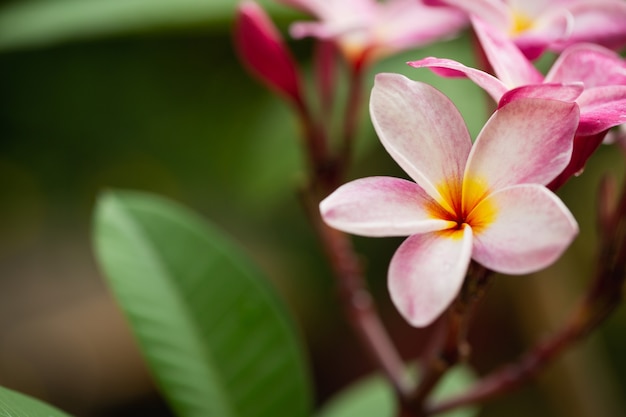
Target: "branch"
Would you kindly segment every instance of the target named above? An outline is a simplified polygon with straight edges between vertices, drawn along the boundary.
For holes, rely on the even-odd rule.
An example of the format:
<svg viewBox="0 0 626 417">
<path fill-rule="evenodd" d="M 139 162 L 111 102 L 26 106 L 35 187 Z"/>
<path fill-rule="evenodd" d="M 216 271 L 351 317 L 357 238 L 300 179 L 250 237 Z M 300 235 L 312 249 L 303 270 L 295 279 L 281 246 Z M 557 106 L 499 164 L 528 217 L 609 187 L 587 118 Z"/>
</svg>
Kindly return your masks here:
<svg viewBox="0 0 626 417">
<path fill-rule="evenodd" d="M 305 202 L 308 214 L 322 243 L 327 258 L 335 276 L 344 311 L 349 322 L 372 359 L 393 386 L 400 398 L 406 398 L 411 389 L 405 377 L 405 367 L 402 359 L 381 321 L 366 283 L 360 263 L 354 251 L 350 238 L 344 233 L 329 227 L 321 219 L 315 201 L 308 198 Z"/>
<path fill-rule="evenodd" d="M 467 336 L 468 329 L 475 307 L 482 298 L 490 281 L 491 271 L 476 263 L 472 262 L 461 291 L 454 304 L 449 308 L 446 316 L 437 324 L 438 328 L 433 340 L 433 345 L 428 349 L 422 362 L 420 383 L 408 400 L 408 407 L 417 415 L 424 415 L 425 411 L 424 402 L 446 372 L 455 365 L 466 360 L 470 352 Z"/>
<path fill-rule="evenodd" d="M 353 145 L 355 138 L 362 102 L 363 90 L 363 78 L 365 71 L 365 67 L 363 63 L 352 65 L 349 86 L 348 98 L 345 109 L 343 130 L 342 135 L 342 141 L 339 158 L 340 164 L 344 169 L 348 167 L 353 151 Z"/>
</svg>

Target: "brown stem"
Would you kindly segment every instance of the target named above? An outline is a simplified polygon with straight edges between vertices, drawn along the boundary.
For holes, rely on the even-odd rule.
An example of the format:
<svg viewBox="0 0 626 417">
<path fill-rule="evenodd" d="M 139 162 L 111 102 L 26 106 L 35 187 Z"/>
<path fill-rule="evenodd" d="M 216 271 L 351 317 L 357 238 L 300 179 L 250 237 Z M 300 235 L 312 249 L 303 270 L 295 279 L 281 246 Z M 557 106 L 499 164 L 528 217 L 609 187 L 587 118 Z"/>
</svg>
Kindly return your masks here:
<svg viewBox="0 0 626 417">
<path fill-rule="evenodd" d="M 404 376 L 404 364 L 390 337 L 383 326 L 371 296 L 367 288 L 360 263 L 354 251 L 350 238 L 344 233 L 329 227 L 321 219 L 315 203 L 309 198 L 306 203 L 311 220 L 315 227 L 337 281 L 339 293 L 346 316 L 361 342 L 366 348 L 370 356 L 379 368 L 391 383 L 400 398 L 405 398 L 410 390 L 408 382 Z"/>
<path fill-rule="evenodd" d="M 514 390 L 536 375 L 568 348 L 599 326 L 615 309 L 621 301 L 623 284 L 626 277 L 626 183 L 619 202 L 608 221 L 613 227 L 606 227 L 607 233 L 603 237 L 595 277 L 585 296 L 568 321 L 550 338 L 531 349 L 516 362 L 493 372 L 464 394 L 427 408 L 427 415 L 433 415 L 461 406 L 483 402 Z"/>
<path fill-rule="evenodd" d="M 305 150 L 305 154 L 308 159 L 310 172 L 310 176 L 315 184 L 322 184 L 326 188 L 335 188 L 338 184 L 338 174 L 337 167 L 330 155 L 327 133 L 324 128 L 320 124 L 316 122 L 307 106 L 303 105 L 296 108 L 302 125 Z"/>
<path fill-rule="evenodd" d="M 331 121 L 334 108 L 334 103 L 337 84 L 337 59 L 338 53 L 336 44 L 332 40 L 318 39 L 315 44 L 313 63 L 314 61 L 316 87 L 319 94 L 319 99 L 321 110 L 321 116 L 323 120 Z"/>
<path fill-rule="evenodd" d="M 445 317 L 437 324 L 438 328 L 433 343 L 423 359 L 420 375 L 421 377 L 419 385 L 408 400 L 407 406 L 418 416 L 426 415 L 424 404 L 429 395 L 446 372 L 456 364 L 467 360 L 470 350 L 467 341 L 467 332 L 474 308 L 482 298 L 490 281 L 491 271 L 478 264 L 473 262 L 470 267 L 462 289 L 454 304 L 449 309 Z"/>
<path fill-rule="evenodd" d="M 339 157 L 340 165 L 345 168 L 349 167 L 350 158 L 353 152 L 353 146 L 357 128 L 359 115 L 361 108 L 363 92 L 363 78 L 366 66 L 364 62 L 359 62 L 352 65 L 351 69 L 349 90 L 345 110 L 341 149 Z"/>
<path fill-rule="evenodd" d="M 597 226 L 600 232 L 601 237 L 604 238 L 612 233 L 612 230 L 614 221 L 613 216 L 615 212 L 617 203 L 616 199 L 617 191 L 617 184 L 615 178 L 612 176 L 607 176 L 601 179 L 599 187 L 599 195 L 597 207 L 598 214 L 597 217 Z"/>
</svg>

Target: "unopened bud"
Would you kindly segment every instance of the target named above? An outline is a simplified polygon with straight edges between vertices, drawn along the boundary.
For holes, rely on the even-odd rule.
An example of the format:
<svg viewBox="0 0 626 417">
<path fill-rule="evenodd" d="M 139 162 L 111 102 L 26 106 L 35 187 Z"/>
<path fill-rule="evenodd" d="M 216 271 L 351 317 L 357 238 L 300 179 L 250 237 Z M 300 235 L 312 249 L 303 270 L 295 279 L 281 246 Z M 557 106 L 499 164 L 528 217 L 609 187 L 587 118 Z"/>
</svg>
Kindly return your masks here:
<svg viewBox="0 0 626 417">
<path fill-rule="evenodd" d="M 299 105 L 302 103 L 299 80 L 295 62 L 277 29 L 263 9 L 253 1 L 244 1 L 238 7 L 234 33 L 235 44 L 241 59 L 252 73 L 271 88 Z"/>
</svg>

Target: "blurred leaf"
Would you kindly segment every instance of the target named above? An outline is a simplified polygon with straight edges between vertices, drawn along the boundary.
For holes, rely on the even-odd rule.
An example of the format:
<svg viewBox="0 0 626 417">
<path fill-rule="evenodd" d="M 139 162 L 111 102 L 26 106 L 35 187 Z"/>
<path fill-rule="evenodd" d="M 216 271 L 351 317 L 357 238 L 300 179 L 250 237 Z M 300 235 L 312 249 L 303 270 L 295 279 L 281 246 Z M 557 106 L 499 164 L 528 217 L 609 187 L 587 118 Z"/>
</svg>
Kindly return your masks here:
<svg viewBox="0 0 626 417">
<path fill-rule="evenodd" d="M 69 417 L 69 415 L 43 402 L 28 396 L 8 389 L 0 386 L 0 417 Z"/>
<path fill-rule="evenodd" d="M 0 7 L 0 50 L 48 45 L 65 41 L 116 35 L 139 31 L 203 25 L 224 27 L 233 19 L 235 7 L 239 0 L 49 0 L 43 1 L 30 0 L 11 2 Z M 260 1 L 272 14 L 294 14 L 287 9 L 277 7 L 268 1 Z"/>
<path fill-rule="evenodd" d="M 445 376 L 439 383 L 433 393 L 432 398 L 433 401 L 441 401 L 452 395 L 460 394 L 469 388 L 476 380 L 475 374 L 466 366 L 461 365 L 454 368 L 449 372 Z M 477 415 L 480 409 L 474 405 L 453 410 L 449 412 L 436 415 L 439 417 L 472 417 Z"/>
<path fill-rule="evenodd" d="M 142 193 L 117 191 L 104 194 L 98 203 L 95 220 L 95 241 L 98 257 L 121 307 L 125 312 L 147 360 L 171 405 L 180 417 L 245 417 L 306 416 L 310 408 L 309 388 L 301 351 L 285 309 L 260 276 L 234 246 L 214 229 L 186 209 L 162 198 Z"/>
<path fill-rule="evenodd" d="M 382 378 L 377 376 L 367 378 L 352 385 L 339 394 L 323 407 L 316 417 L 392 417 L 395 409 L 395 402 L 393 390 L 389 384 Z"/>
<path fill-rule="evenodd" d="M 349 387 L 334 398 L 322 408 L 316 417 L 395 417 L 396 405 L 393 389 L 385 379 L 379 376 L 373 376 L 358 382 Z M 451 395 L 462 391 L 471 385 L 475 379 L 471 371 L 466 367 L 458 366 L 446 374 L 433 393 L 433 399 L 439 400 Z M 437 415 L 443 417 L 472 417 L 477 415 L 478 409 L 474 407 L 467 407 Z"/>
</svg>

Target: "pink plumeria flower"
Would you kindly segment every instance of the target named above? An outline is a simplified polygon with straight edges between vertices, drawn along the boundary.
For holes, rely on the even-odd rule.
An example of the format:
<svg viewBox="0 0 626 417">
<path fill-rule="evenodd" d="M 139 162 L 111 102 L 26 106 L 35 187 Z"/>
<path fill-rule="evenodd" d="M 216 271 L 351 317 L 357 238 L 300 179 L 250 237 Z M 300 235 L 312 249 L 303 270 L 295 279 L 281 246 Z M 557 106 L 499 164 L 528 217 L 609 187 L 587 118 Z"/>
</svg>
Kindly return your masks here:
<svg viewBox="0 0 626 417">
<path fill-rule="evenodd" d="M 533 98 L 519 99 L 497 110 L 484 127 L 473 145 L 461 115 L 448 98 L 432 87 L 395 74 L 378 74 L 370 100 L 370 111 L 374 126 L 385 149 L 415 182 L 391 177 L 372 177 L 359 179 L 343 185 L 320 203 L 321 213 L 326 224 L 346 232 L 370 237 L 409 236 L 400 246 L 391 260 L 388 276 L 388 286 L 392 300 L 402 315 L 414 326 L 421 327 L 432 323 L 450 304 L 461 289 L 471 258 L 494 271 L 510 274 L 526 274 L 546 267 L 555 261 L 569 245 L 579 230 L 574 218 L 562 202 L 545 187 L 568 163 L 572 149 L 572 140 L 578 121 L 578 106 L 574 103 Z"/>
<path fill-rule="evenodd" d="M 296 8 L 316 17 L 319 21 L 297 22 L 291 28 L 292 37 L 299 38 L 310 36 L 327 40 L 334 40 L 350 62 L 357 65 L 394 53 L 407 49 L 422 46 L 455 34 L 467 24 L 467 19 L 462 12 L 447 7 L 441 8 L 424 6 L 420 0 L 388 0 L 384 1 L 366 0 L 277 0 L 282 3 Z"/>
<path fill-rule="evenodd" d="M 478 20 L 482 21 L 493 29 L 512 39 L 529 59 L 535 59 L 547 48 L 559 51 L 572 44 L 583 42 L 591 42 L 614 48 L 622 47 L 626 42 L 626 3 L 622 0 L 428 0 L 432 4 L 440 4 L 456 7 Z"/>
<path fill-rule="evenodd" d="M 622 57 L 608 49 L 595 44 L 580 44 L 569 47 L 559 56 L 545 78 L 510 40 L 480 21 L 473 20 L 475 31 L 487 58 L 497 77 L 449 59 L 429 58 L 407 63 L 415 68 L 428 67 L 441 76 L 465 76 L 484 89 L 501 106 L 520 97 L 541 97 L 567 101 L 575 100 L 580 108 L 580 119 L 572 162 L 554 186 L 559 186 L 574 174 L 580 171 L 589 157 L 601 142 L 606 131 L 612 127 L 626 122 L 626 63 Z"/>
</svg>

